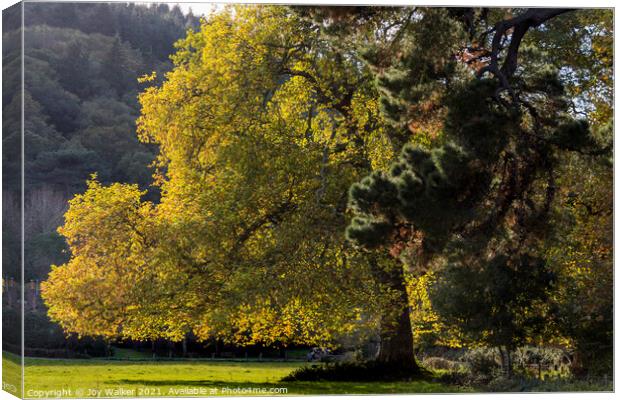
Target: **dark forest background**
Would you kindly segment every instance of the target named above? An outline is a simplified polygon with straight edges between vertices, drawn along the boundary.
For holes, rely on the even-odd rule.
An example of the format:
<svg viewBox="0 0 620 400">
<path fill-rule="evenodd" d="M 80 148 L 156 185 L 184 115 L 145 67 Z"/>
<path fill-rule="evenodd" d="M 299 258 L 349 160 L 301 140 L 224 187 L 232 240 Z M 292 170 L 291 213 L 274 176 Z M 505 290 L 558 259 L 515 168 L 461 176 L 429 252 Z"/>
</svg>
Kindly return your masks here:
<svg viewBox="0 0 620 400">
<path fill-rule="evenodd" d="M 151 171 L 148 167 L 157 150 L 138 141 L 135 131 L 135 121 L 139 114 L 137 96 L 140 89 L 138 76 L 156 71 L 160 79 L 172 66 L 168 56 L 174 52 L 174 43 L 201 22 L 192 13 L 184 14 L 178 6 L 111 3 L 27 3 L 24 10 L 25 70 L 24 114 L 25 118 L 25 189 L 27 193 L 25 207 L 25 342 L 27 354 L 70 356 L 86 352 L 95 355 L 107 351 L 101 342 L 65 337 L 61 329 L 49 321 L 38 293 L 39 282 L 47 277 L 51 265 L 65 262 L 68 256 L 64 241 L 56 231 L 62 220 L 69 198 L 85 189 L 85 181 L 94 172 L 102 182 L 118 181 L 136 183 L 145 189 L 151 181 Z M 4 349 L 14 350 L 20 341 L 18 328 L 20 256 L 19 238 L 20 216 L 19 204 L 20 158 L 20 65 L 20 18 L 10 13 L 3 13 L 3 174 L 3 288 Z M 157 196 L 157 191 L 151 188 L 149 196 Z"/>
</svg>

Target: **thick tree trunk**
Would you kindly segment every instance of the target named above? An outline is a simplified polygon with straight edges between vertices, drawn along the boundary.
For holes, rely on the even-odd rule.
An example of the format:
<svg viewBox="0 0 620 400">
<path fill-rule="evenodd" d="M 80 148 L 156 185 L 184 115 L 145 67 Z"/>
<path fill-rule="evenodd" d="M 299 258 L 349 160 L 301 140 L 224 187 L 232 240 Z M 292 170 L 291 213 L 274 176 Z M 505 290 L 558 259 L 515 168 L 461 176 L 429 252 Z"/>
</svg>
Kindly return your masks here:
<svg viewBox="0 0 620 400">
<path fill-rule="evenodd" d="M 403 308 L 397 320 L 394 324 L 390 324 L 381 330 L 381 341 L 380 348 L 377 359 L 378 362 L 393 364 L 417 370 L 418 368 L 414 355 L 413 340 L 409 312 L 409 308 Z"/>
<path fill-rule="evenodd" d="M 414 347 L 409 304 L 402 267 L 397 267 L 392 271 L 379 271 L 380 278 L 382 283 L 388 285 L 391 290 L 398 294 L 395 299 L 391 307 L 393 313 L 382 322 L 380 337 L 381 340 L 377 360 L 382 363 L 390 364 L 397 368 L 414 372 L 419 371 L 419 367 L 416 362 L 414 355 Z"/>
</svg>

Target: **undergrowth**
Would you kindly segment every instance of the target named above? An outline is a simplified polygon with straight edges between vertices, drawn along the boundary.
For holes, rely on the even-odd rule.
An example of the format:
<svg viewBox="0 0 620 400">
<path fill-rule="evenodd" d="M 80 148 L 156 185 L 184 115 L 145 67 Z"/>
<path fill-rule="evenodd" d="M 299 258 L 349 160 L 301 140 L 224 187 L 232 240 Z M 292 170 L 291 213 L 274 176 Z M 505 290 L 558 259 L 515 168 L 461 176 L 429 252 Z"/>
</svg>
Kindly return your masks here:
<svg viewBox="0 0 620 400">
<path fill-rule="evenodd" d="M 345 362 L 331 363 L 320 365 L 315 364 L 303 367 L 295 370 L 285 377 L 280 380 L 283 382 L 306 381 L 372 381 L 406 381 L 431 378 L 432 374 L 428 371 L 419 367 L 388 364 L 375 361 L 366 361 L 364 362 Z"/>
</svg>

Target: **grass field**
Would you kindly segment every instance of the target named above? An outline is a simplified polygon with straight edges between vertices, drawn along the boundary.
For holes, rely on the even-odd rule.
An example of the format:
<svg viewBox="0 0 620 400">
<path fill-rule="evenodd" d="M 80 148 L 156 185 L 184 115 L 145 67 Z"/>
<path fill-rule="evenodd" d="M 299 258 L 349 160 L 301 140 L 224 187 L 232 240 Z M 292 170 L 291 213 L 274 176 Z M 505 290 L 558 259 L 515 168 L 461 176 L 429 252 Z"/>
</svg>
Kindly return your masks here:
<svg viewBox="0 0 620 400">
<path fill-rule="evenodd" d="M 58 360 L 27 358 L 25 369 L 25 397 L 90 397 L 167 396 L 262 395 L 395 393 L 437 393 L 454 392 L 456 388 L 429 381 L 399 382 L 277 382 L 293 370 L 306 364 L 302 362 L 221 361 L 154 361 L 82 360 Z M 3 367 L 19 367 L 14 357 L 4 355 Z"/>
<path fill-rule="evenodd" d="M 17 396 L 21 396 L 21 365 L 18 357 L 10 353 L 3 352 L 2 361 L 2 376 L 3 390 L 8 392 Z"/>
</svg>

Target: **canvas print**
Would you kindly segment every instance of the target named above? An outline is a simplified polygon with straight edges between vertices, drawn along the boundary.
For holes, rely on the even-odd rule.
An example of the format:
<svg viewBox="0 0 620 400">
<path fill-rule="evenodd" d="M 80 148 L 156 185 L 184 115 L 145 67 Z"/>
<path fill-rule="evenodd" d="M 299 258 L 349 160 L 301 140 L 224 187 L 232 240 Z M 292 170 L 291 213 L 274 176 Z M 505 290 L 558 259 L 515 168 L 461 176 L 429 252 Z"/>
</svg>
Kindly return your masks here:
<svg viewBox="0 0 620 400">
<path fill-rule="evenodd" d="M 180 3 L 22 2 L 3 10 L 2 350 L 3 390 L 22 398 L 273 396 L 345 394 L 532 392 L 613 392 L 613 9 L 298 5 Z"/>
</svg>

